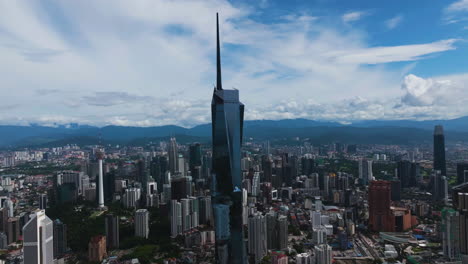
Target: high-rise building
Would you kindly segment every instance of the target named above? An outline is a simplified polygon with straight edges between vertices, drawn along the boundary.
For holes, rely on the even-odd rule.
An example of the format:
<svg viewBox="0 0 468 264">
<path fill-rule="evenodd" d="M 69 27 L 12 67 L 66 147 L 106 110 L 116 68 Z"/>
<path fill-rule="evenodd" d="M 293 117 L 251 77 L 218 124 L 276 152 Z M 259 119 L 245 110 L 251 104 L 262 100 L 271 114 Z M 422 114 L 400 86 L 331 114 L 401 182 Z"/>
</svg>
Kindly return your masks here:
<svg viewBox="0 0 468 264">
<path fill-rule="evenodd" d="M 434 170 L 439 171 L 440 171 L 442 176 L 447 176 L 446 168 L 445 149 L 445 139 L 443 129 L 444 128 L 440 125 L 436 125 L 434 131 L 434 155 L 433 162 Z"/>
<path fill-rule="evenodd" d="M 458 212 L 452 209 L 444 208 L 442 211 L 442 245 L 444 254 L 447 258 L 451 260 L 455 260 L 459 258 L 460 251 L 459 244 L 459 216 Z"/>
<path fill-rule="evenodd" d="M 406 160 L 402 160 L 404 161 L 399 161 L 397 164 L 397 175 L 401 183 L 401 187 L 403 188 L 416 187 L 418 182 L 417 182 L 420 176 L 420 168 L 418 163 L 411 162 Z"/>
<path fill-rule="evenodd" d="M 44 209 L 44 211 L 47 207 L 47 194 L 40 194 L 39 197 L 39 209 Z"/>
<path fill-rule="evenodd" d="M 107 256 L 106 245 L 106 237 L 102 235 L 98 235 L 91 238 L 89 243 L 88 244 L 88 260 L 94 262 L 100 262 Z"/>
<path fill-rule="evenodd" d="M 267 234 L 266 223 L 266 218 L 259 213 L 250 216 L 248 220 L 248 243 L 249 243 L 248 247 L 249 255 L 251 255 L 255 263 L 259 263 L 264 256 L 266 255 L 267 251 L 267 243 L 266 238 Z"/>
<path fill-rule="evenodd" d="M 189 146 L 189 169 L 191 172 L 192 177 L 196 180 L 202 177 L 198 174 L 201 172 L 202 162 L 202 154 L 201 145 L 198 143 Z"/>
<path fill-rule="evenodd" d="M 288 246 L 288 221 L 286 216 L 282 215 L 278 217 L 278 226 L 277 224 L 278 231 L 278 249 L 283 250 L 285 250 Z"/>
<path fill-rule="evenodd" d="M 107 214 L 105 217 L 105 228 L 106 240 L 107 248 L 110 249 L 115 249 L 119 248 L 119 217 L 115 215 L 111 214 Z"/>
<path fill-rule="evenodd" d="M 465 163 L 458 163 L 457 166 L 457 184 L 461 184 L 467 182 L 468 182 L 468 163 L 464 162 Z"/>
<path fill-rule="evenodd" d="M 373 178 L 372 164 L 372 160 L 361 159 L 358 163 L 359 167 L 359 178 L 362 184 L 367 185 Z"/>
<path fill-rule="evenodd" d="M 96 153 L 96 157 L 98 161 L 98 177 L 97 182 L 98 190 L 97 188 L 98 194 L 98 204 L 99 208 L 104 208 L 104 187 L 103 168 L 103 162 L 104 154 L 100 151 Z"/>
<path fill-rule="evenodd" d="M 215 225 L 216 243 L 216 257 L 217 263 L 223 264 L 228 263 L 247 263 L 247 258 L 245 250 L 243 235 L 243 223 L 242 219 L 243 211 L 243 202 L 241 164 L 241 152 L 244 111 L 244 106 L 239 100 L 239 90 L 223 90 L 221 78 L 221 65 L 219 35 L 219 24 L 217 15 L 217 84 L 213 93 L 212 106 L 212 131 L 213 155 L 212 159 L 214 179 L 213 177 L 212 199 L 213 209 L 216 226 Z"/>
<path fill-rule="evenodd" d="M 208 197 L 199 197 L 199 223 L 202 225 L 213 225 L 212 212 L 211 197 L 207 196 Z"/>
<path fill-rule="evenodd" d="M 171 237 L 175 238 L 176 237 L 181 234 L 182 234 L 182 208 L 181 203 L 176 200 L 172 200 L 171 203 L 171 230 Z"/>
<path fill-rule="evenodd" d="M 169 172 L 170 170 L 171 174 L 176 174 L 174 173 L 179 172 L 178 165 L 178 148 L 176 140 L 174 137 L 171 137 L 168 150 L 169 164 Z"/>
<path fill-rule="evenodd" d="M 394 222 L 394 218 L 391 211 L 391 182 L 387 181 L 372 181 L 369 188 L 369 195 L 368 199 L 369 209 L 369 226 L 370 230 L 377 232 L 389 232 L 393 231 L 395 225 Z"/>
<path fill-rule="evenodd" d="M 332 249 L 329 245 L 325 244 L 321 244 L 323 245 L 316 246 L 314 247 L 315 251 L 316 259 L 316 263 L 325 264 L 331 264 L 332 262 Z"/>
<path fill-rule="evenodd" d="M 54 248 L 53 245 L 53 224 L 52 220 L 47 217 L 44 210 L 38 210 L 32 214 L 30 219 L 23 228 L 23 245 L 24 263 L 31 264 L 36 264 L 53 263 L 54 256 L 53 253 Z"/>
<path fill-rule="evenodd" d="M 53 223 L 53 244 L 54 258 L 59 258 L 63 256 L 67 251 L 67 228 L 66 224 L 65 224 L 58 219 L 55 219 Z"/>
<path fill-rule="evenodd" d="M 139 188 L 127 188 L 126 190 L 125 188 L 125 193 L 123 194 L 122 201 L 125 208 L 135 208 L 138 206 L 141 196 L 141 189 Z"/>
<path fill-rule="evenodd" d="M 19 240 L 20 234 L 20 225 L 19 218 L 15 217 L 9 217 L 7 221 L 7 230 L 8 240 L 8 244 L 10 244 Z"/>
<path fill-rule="evenodd" d="M 461 256 L 462 263 L 468 263 L 468 206 L 468 193 L 461 192 L 457 192 L 453 195 L 456 195 L 456 200 L 455 198 L 456 203 L 454 203 L 459 214 L 459 248 Z"/>
<path fill-rule="evenodd" d="M 149 232 L 149 213 L 147 209 L 138 209 L 135 213 L 135 236 L 146 238 L 148 238 Z"/>
</svg>

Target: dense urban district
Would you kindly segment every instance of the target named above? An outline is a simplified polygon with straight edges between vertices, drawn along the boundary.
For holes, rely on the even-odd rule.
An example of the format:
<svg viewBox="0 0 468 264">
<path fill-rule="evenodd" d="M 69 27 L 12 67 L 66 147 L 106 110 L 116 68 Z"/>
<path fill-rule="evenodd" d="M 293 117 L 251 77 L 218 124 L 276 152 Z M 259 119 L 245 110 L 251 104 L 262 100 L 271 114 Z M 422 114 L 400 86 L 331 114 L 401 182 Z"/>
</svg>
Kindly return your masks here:
<svg viewBox="0 0 468 264">
<path fill-rule="evenodd" d="M 462 143 L 445 145 L 442 127 L 435 127 L 433 146 L 360 145 L 333 143 L 326 145 L 310 145 L 307 138 L 294 138 L 289 145 L 279 145 L 273 141 L 258 142 L 251 138 L 244 141 L 240 161 L 242 180 L 239 193 L 242 197 L 240 223 L 244 229 L 241 235 L 249 263 L 429 263 L 461 263 L 461 258 L 468 254 L 467 238 L 468 178 L 468 145 Z M 67 145 L 62 147 L 6 151 L 0 152 L 1 176 L 0 246 L 2 250 L 1 259 L 7 263 L 29 263 L 28 258 L 44 258 L 50 263 L 215 263 L 216 241 L 212 186 L 212 146 L 197 143 L 179 144 L 174 136 L 167 141 L 155 142 L 139 147 L 117 146 L 87 146 Z"/>
</svg>

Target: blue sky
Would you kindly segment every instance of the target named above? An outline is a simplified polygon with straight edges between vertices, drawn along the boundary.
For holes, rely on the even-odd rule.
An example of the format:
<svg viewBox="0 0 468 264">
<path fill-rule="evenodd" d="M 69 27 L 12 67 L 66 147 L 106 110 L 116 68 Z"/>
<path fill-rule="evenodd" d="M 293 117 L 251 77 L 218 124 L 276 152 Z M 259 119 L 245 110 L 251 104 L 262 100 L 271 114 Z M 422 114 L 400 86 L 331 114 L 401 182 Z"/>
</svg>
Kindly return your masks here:
<svg viewBox="0 0 468 264">
<path fill-rule="evenodd" d="M 468 0 L 394 1 L 346 0 L 276 0 L 245 0 L 231 1 L 205 0 L 169 1 L 159 0 L 73 1 L 39 0 L 19 1 L 0 0 L 0 91 L 4 100 L 0 108 L 0 124 L 24 124 L 35 123 L 50 125 L 74 122 L 95 125 L 121 125 L 144 126 L 173 124 L 188 126 L 209 122 L 212 87 L 215 81 L 215 13 L 220 12 L 223 73 L 223 87 L 237 88 L 245 105 L 247 119 L 269 119 L 302 118 L 351 122 L 356 120 L 431 119 L 448 119 L 468 115 L 468 42 Z"/>
</svg>

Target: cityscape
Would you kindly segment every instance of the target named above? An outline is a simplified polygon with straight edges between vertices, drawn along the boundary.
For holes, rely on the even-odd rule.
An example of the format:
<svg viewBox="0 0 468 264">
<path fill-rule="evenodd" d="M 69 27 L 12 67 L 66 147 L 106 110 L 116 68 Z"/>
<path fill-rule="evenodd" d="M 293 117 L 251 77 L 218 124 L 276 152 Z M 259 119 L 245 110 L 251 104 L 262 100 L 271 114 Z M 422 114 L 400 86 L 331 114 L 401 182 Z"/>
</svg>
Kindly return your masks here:
<svg viewBox="0 0 468 264">
<path fill-rule="evenodd" d="M 0 114 L 0 264 L 96 263 L 109 264 L 209 264 L 375 264 L 379 263 L 438 264 L 468 264 L 468 118 L 461 115 L 437 118 L 437 108 L 424 105 L 426 94 L 415 107 L 432 113 L 415 112 L 415 116 L 431 118 L 349 118 L 323 119 L 294 114 L 275 118 L 253 118 L 252 108 L 260 116 L 248 89 L 223 87 L 225 64 L 232 79 L 233 56 L 225 53 L 236 51 L 225 32 L 233 32 L 220 11 L 212 13 L 209 30 L 216 34 L 209 45 L 214 66 L 211 74 L 213 86 L 204 88 L 211 93 L 211 109 L 208 96 L 197 107 L 197 115 L 210 116 L 209 120 L 184 117 L 184 112 L 165 111 L 175 120 L 179 117 L 184 122 L 155 124 L 149 123 L 80 123 L 70 119 L 65 122 L 23 124 Z M 343 15 L 345 25 L 358 20 L 356 12 Z M 392 31 L 401 21 L 404 15 L 398 15 L 387 27 Z M 462 0 L 453 2 L 450 7 L 461 7 L 468 9 L 468 1 Z M 130 96 L 133 101 L 146 102 L 145 96 Z M 4 45 L 2 26 L 0 18 L 0 45 Z M 419 79 L 406 76 L 406 85 Z M 187 34 L 184 29 L 171 29 L 180 34 Z M 117 102 L 121 111 L 126 111 L 124 103 Z M 173 93 L 182 101 L 185 93 Z M 4 112 L 14 107 L 5 102 Z M 302 22 L 316 19 L 294 17 Z M 181 103 L 178 108 L 193 107 Z M 266 6 L 272 2 L 260 1 Z M 441 81 L 434 86 L 446 85 Z M 363 103 L 356 98 L 354 104 Z"/>
</svg>

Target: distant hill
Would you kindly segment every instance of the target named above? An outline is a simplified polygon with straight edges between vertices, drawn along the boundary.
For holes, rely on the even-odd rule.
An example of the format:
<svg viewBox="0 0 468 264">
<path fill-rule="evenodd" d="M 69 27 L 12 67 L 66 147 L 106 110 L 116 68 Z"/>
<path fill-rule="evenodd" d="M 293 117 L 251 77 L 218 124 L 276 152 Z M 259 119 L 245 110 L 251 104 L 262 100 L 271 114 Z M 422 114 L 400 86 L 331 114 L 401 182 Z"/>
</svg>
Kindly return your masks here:
<svg viewBox="0 0 468 264">
<path fill-rule="evenodd" d="M 376 120 L 372 121 L 357 121 L 350 125 L 346 125 L 335 122 L 323 122 L 304 119 L 270 120 L 262 120 L 244 121 L 244 135 L 246 139 L 253 138 L 261 140 L 290 139 L 294 137 L 309 138 L 311 142 L 320 143 L 338 142 L 363 144 L 368 143 L 395 144 L 414 144 L 432 141 L 432 130 L 435 125 L 442 124 L 446 132 L 447 141 L 468 141 L 468 116 L 451 120 L 417 121 L 405 120 L 383 121 Z M 102 141 L 109 142 L 132 144 L 161 140 L 174 135 L 188 141 L 209 141 L 211 136 L 211 124 L 204 124 L 189 128 L 185 128 L 173 125 L 153 127 L 140 127 L 110 126 L 102 127 L 82 126 L 74 124 L 69 126 L 47 127 L 35 125 L 27 126 L 0 126 L 0 146 L 4 147 L 33 146 L 46 146 L 50 144 L 63 144 L 76 142 L 87 143 L 97 142 L 100 136 Z"/>
</svg>

